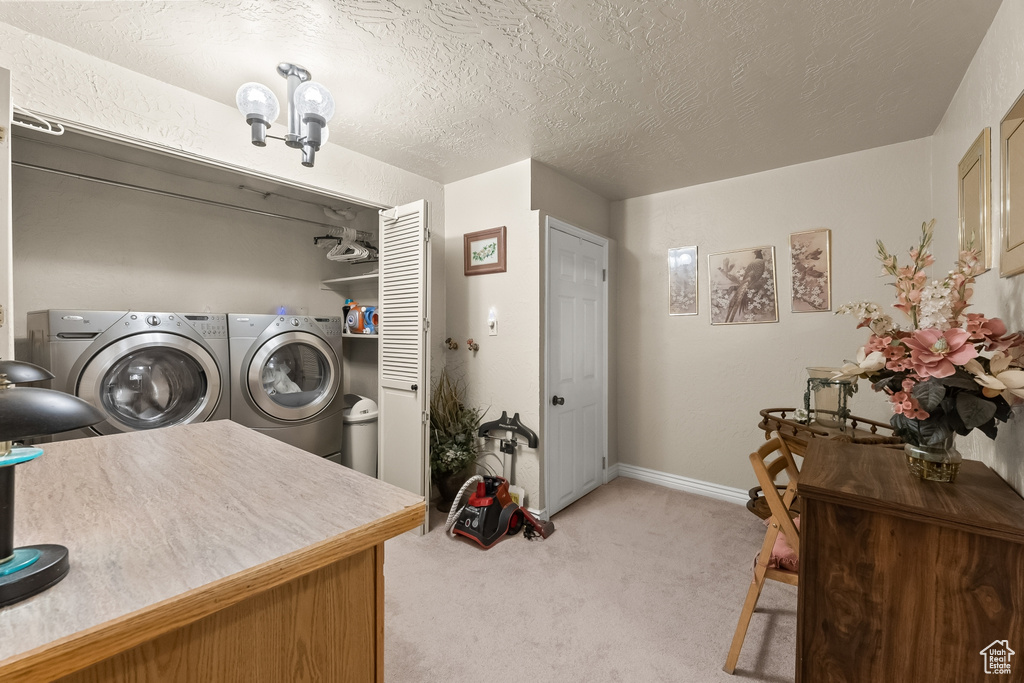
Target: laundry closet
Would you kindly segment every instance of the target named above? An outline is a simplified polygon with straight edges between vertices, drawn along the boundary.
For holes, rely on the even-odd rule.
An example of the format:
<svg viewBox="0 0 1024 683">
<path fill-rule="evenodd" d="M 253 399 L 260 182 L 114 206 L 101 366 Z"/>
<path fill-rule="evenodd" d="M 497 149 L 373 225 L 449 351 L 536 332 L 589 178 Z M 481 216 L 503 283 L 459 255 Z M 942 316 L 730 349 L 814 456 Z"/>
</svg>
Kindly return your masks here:
<svg viewBox="0 0 1024 683">
<path fill-rule="evenodd" d="M 427 480 L 423 420 L 427 383 L 425 230 L 423 203 L 382 211 L 352 199 L 110 139 L 69 131 L 58 137 L 16 128 L 12 146 L 12 179 L 15 328 L 16 357 L 28 360 L 34 357 L 29 311 L 158 311 L 178 315 L 178 325 L 191 326 L 211 339 L 225 334 L 232 314 L 285 327 L 291 335 L 308 328 L 335 350 L 341 368 L 330 421 L 339 434 L 340 404 L 347 393 L 367 397 L 380 405 L 380 452 L 399 454 L 379 459 L 381 478 L 422 494 Z M 347 301 L 378 314 L 343 332 Z M 288 391 L 305 391 L 288 377 L 276 400 L 288 412 Z M 391 245 L 391 261 L 380 261 L 381 224 Z M 224 373 L 224 384 L 240 379 Z"/>
</svg>

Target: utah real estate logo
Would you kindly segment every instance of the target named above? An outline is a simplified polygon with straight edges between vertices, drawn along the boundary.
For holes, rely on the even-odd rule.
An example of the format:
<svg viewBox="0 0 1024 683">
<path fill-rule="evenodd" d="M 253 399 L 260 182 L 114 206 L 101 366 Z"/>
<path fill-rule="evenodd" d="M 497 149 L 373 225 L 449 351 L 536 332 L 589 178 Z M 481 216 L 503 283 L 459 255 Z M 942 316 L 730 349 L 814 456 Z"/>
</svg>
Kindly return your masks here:
<svg viewBox="0 0 1024 683">
<path fill-rule="evenodd" d="M 1011 674 L 1011 659 L 1016 652 L 1010 649 L 1007 640 L 995 640 L 979 652 L 984 657 L 984 674 Z"/>
</svg>

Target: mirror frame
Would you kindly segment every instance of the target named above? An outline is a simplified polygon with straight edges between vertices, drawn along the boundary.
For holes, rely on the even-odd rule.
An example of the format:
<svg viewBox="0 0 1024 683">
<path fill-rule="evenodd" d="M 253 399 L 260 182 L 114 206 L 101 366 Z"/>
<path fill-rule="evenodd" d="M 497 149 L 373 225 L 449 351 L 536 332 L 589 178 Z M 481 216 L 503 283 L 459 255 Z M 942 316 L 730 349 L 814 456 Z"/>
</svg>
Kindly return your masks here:
<svg viewBox="0 0 1024 683">
<path fill-rule="evenodd" d="M 1024 207 L 1024 178 L 1013 184 L 1010 176 L 1011 160 L 1009 155 L 1011 150 L 1010 144 L 1011 140 L 1021 144 L 1014 146 L 1017 151 L 1016 165 L 1024 164 L 1024 129 L 1020 128 L 1024 120 L 1024 92 L 1017 99 L 1000 122 L 1001 188 L 1001 226 L 1002 230 L 1000 268 L 1000 276 L 1006 277 L 1024 272 L 1024 210 L 1019 210 L 1020 216 L 1014 216 L 1011 210 L 1013 204 Z"/>
<path fill-rule="evenodd" d="M 971 246 L 978 251 L 980 263 L 986 272 L 992 267 L 991 192 L 990 150 L 991 128 L 985 127 L 959 162 L 958 167 L 959 243 L 959 251 L 965 251 Z M 967 210 L 971 199 L 977 199 L 977 212 Z"/>
</svg>

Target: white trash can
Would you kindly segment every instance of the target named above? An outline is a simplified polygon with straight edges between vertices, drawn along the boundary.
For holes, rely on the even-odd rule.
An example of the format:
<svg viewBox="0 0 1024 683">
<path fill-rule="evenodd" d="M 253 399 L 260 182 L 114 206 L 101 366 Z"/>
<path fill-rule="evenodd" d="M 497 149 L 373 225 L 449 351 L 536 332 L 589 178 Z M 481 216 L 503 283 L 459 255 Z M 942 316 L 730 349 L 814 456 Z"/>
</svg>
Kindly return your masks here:
<svg viewBox="0 0 1024 683">
<path fill-rule="evenodd" d="M 377 430 L 378 410 L 377 403 L 368 397 L 352 394 L 345 394 L 344 399 L 346 406 L 343 411 L 343 437 L 340 463 L 372 477 L 377 477 L 378 434 Z"/>
</svg>

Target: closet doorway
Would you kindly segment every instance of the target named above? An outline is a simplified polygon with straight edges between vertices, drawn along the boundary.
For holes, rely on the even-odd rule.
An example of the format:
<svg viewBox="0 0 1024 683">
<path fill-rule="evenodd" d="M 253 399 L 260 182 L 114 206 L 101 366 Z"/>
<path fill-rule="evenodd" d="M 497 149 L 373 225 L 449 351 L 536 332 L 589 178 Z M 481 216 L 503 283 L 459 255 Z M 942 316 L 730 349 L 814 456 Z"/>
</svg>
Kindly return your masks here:
<svg viewBox="0 0 1024 683">
<path fill-rule="evenodd" d="M 548 515 L 554 514 L 604 483 L 608 445 L 608 277 L 608 243 L 606 239 L 548 216 L 546 223 L 545 354 L 545 412 L 544 435 L 545 508 Z"/>
</svg>

